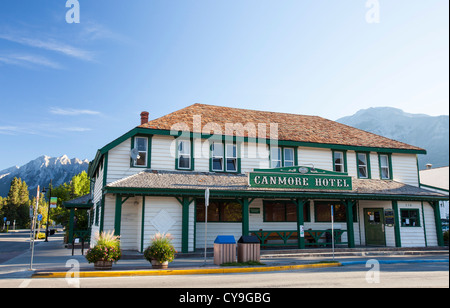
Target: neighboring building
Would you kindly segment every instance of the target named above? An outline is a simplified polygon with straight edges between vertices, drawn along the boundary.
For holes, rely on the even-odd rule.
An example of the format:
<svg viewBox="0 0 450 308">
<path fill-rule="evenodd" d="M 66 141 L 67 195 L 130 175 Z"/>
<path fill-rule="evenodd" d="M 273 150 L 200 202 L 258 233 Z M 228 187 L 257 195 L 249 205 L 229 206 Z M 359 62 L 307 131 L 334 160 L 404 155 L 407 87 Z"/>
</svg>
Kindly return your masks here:
<svg viewBox="0 0 450 308">
<path fill-rule="evenodd" d="M 256 234 L 264 245 L 293 245 L 299 248 L 322 247 L 330 241 L 331 213 L 333 207 L 336 243 L 350 247 L 376 245 L 393 247 L 430 246 L 443 245 L 438 201 L 448 200 L 448 195 L 419 188 L 419 174 L 416 156 L 427 152 L 423 149 L 360 130 L 319 117 L 259 111 L 195 104 L 149 122 L 147 112 L 141 113 L 141 124 L 100 149 L 90 165 L 89 175 L 94 181 L 92 189 L 94 207 L 92 235 L 99 231 L 113 230 L 120 236 L 123 249 L 143 251 L 156 232 L 172 233 L 177 250 L 186 253 L 205 246 L 205 190 L 209 187 L 210 199 L 208 210 L 207 246 L 211 248 L 217 235 L 233 235 L 237 240 L 242 235 Z"/>
<path fill-rule="evenodd" d="M 426 189 L 437 192 L 449 195 L 449 167 L 432 168 L 432 164 L 428 164 L 426 170 L 420 170 L 420 187 Z M 449 224 L 449 201 L 439 201 L 441 217 L 444 229 L 448 230 Z"/>
</svg>

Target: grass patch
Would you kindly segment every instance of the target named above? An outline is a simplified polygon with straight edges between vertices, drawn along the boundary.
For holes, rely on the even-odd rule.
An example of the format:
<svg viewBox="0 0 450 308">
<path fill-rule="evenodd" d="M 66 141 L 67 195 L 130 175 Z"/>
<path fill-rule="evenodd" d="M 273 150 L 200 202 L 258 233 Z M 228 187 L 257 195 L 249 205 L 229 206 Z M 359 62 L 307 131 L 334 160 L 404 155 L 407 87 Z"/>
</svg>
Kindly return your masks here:
<svg viewBox="0 0 450 308">
<path fill-rule="evenodd" d="M 220 265 L 222 266 L 262 266 L 266 264 L 256 261 L 249 261 L 245 262 L 237 263 L 239 262 L 234 262 L 224 263 Z"/>
</svg>

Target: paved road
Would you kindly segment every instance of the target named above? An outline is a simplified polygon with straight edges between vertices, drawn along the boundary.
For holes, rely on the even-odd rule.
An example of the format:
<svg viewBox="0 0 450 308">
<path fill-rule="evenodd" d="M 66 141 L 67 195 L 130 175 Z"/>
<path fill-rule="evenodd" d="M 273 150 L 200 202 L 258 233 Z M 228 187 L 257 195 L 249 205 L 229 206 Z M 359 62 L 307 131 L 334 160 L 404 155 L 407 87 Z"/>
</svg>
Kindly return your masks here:
<svg viewBox="0 0 450 308">
<path fill-rule="evenodd" d="M 1 264 L 12 258 L 25 252 L 29 249 L 30 245 L 29 240 L 30 234 L 30 230 L 21 230 L 14 232 L 12 231 L 8 233 L 0 233 L 0 264 Z"/>
<path fill-rule="evenodd" d="M 175 276 L 132 277 L 106 278 L 88 278 L 76 280 L 72 279 L 5 279 L 0 281 L 1 287 L 18 287 L 27 288 L 42 287 L 49 288 L 56 287 L 60 288 L 71 287 L 94 288 L 98 287 L 107 288 L 111 287 L 154 288 L 195 288 L 197 294 L 208 293 L 207 288 L 375 288 L 449 288 L 449 267 L 448 262 L 433 263 L 381 264 L 378 278 L 373 267 L 368 268 L 363 264 L 350 265 L 333 268 L 305 269 L 292 271 L 261 273 L 209 275 Z"/>
</svg>

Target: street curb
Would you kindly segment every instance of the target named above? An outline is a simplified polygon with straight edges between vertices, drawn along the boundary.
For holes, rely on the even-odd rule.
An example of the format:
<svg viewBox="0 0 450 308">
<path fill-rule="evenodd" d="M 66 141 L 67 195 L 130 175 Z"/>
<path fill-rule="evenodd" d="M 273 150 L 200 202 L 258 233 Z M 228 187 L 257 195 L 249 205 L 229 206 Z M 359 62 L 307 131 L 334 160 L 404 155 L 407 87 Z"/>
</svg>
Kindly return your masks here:
<svg viewBox="0 0 450 308">
<path fill-rule="evenodd" d="M 71 271 L 67 272 L 37 272 L 32 275 L 32 278 L 73 278 L 76 274 L 78 278 L 110 277 L 142 276 L 182 275 L 218 274 L 239 273 L 263 272 L 276 271 L 284 271 L 301 269 L 335 267 L 342 266 L 342 264 L 338 262 L 332 262 L 328 263 L 321 263 L 297 265 L 279 266 L 255 267 L 243 267 L 239 268 L 233 267 L 202 269 L 187 269 L 165 270 L 141 270 L 119 271 L 91 271 L 75 272 Z"/>
</svg>

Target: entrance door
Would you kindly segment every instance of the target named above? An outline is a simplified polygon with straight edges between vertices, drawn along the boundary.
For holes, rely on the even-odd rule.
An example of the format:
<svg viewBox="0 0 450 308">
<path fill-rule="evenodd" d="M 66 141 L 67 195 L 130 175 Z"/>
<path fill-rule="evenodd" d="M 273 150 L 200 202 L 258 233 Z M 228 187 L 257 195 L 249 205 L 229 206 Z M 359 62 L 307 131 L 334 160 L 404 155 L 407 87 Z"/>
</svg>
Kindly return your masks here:
<svg viewBox="0 0 450 308">
<path fill-rule="evenodd" d="M 370 245 L 385 246 L 385 241 L 384 218 L 384 213 L 383 209 L 364 209 L 365 236 L 366 240 L 366 245 Z"/>
</svg>

